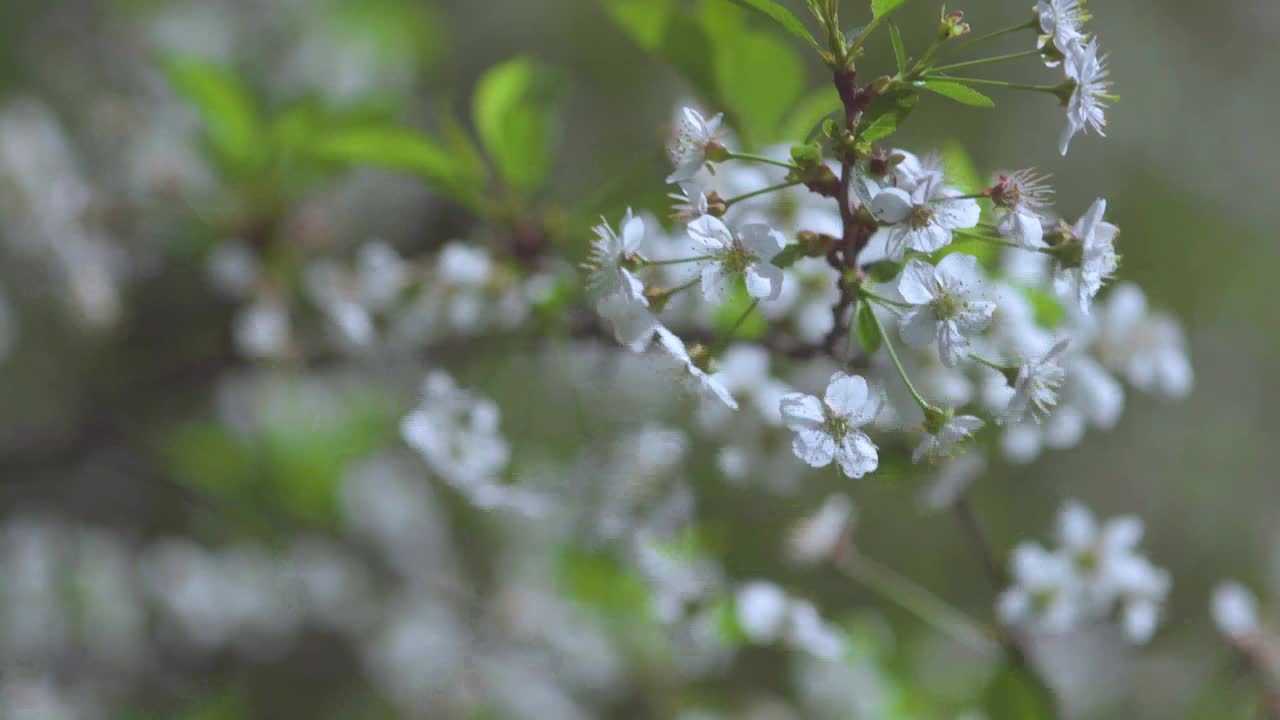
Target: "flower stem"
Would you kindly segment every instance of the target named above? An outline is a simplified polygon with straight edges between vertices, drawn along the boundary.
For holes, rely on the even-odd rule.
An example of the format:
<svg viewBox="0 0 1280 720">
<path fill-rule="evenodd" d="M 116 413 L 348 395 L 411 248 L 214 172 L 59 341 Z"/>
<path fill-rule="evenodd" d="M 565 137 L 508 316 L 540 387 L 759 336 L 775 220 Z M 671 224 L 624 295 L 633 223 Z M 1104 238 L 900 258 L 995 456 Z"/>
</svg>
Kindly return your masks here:
<svg viewBox="0 0 1280 720">
<path fill-rule="evenodd" d="M 996 647 L 989 632 L 978 623 L 950 605 L 928 590 L 889 568 L 854 550 L 850 550 L 837 556 L 835 566 L 843 574 L 916 615 L 925 622 L 959 642 L 979 652 L 990 654 Z"/>
<path fill-rule="evenodd" d="M 967 495 L 962 493 L 953 505 L 954 510 L 961 525 L 980 555 L 985 570 L 994 587 L 998 590 L 1002 590 L 1006 582 L 1005 574 L 999 559 L 999 555 L 977 515 Z"/>
<path fill-rule="evenodd" d="M 790 181 L 781 183 L 743 194 L 727 200 L 724 203 L 726 209 L 739 202 L 755 197 L 799 185 L 801 181 Z"/>
<path fill-rule="evenodd" d="M 908 303 L 902 302 L 883 297 L 864 288 L 860 288 L 858 293 L 862 296 L 877 303 L 892 307 L 889 309 L 898 308 L 907 308 L 912 306 Z"/>
<path fill-rule="evenodd" d="M 935 72 L 995 63 L 1032 56 L 1041 56 L 1041 52 L 1038 48 L 1021 52 L 984 58 L 932 67 L 928 72 Z"/>
<path fill-rule="evenodd" d="M 985 85 L 1032 91 L 1044 92 L 1057 95 L 1058 87 L 1053 85 L 1037 85 L 979 78 L 925 74 L 923 80 L 937 80 L 978 85 Z"/>
<path fill-rule="evenodd" d="M 1017 25 L 994 31 L 972 39 L 952 48 L 952 52 L 958 52 L 998 37 L 1013 33 L 1027 29 L 1035 29 L 1039 27 L 1039 21 L 1037 17 L 1031 20 Z"/>
<path fill-rule="evenodd" d="M 933 408 L 920 394 L 914 386 L 899 359 L 895 349 L 879 318 L 875 313 L 871 311 L 870 315 L 875 323 L 878 331 L 896 369 L 913 398 L 926 413 Z"/>
<path fill-rule="evenodd" d="M 776 160 L 756 154 L 736 152 L 729 152 L 727 155 L 728 159 L 739 160 L 767 164 L 792 170 L 799 170 L 798 166 L 791 163 Z"/>
<path fill-rule="evenodd" d="M 644 260 L 642 264 L 643 267 L 655 266 L 674 265 L 702 261 L 712 259 L 710 255 L 664 260 Z"/>
</svg>

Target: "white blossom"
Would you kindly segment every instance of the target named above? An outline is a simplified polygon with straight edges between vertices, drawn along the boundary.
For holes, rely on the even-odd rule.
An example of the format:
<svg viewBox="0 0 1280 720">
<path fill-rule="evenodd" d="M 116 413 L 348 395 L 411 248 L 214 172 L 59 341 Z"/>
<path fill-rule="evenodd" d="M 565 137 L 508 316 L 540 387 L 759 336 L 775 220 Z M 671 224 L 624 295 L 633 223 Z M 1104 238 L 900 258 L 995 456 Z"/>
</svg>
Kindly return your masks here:
<svg viewBox="0 0 1280 720">
<path fill-rule="evenodd" d="M 759 223 L 749 223 L 735 236 L 719 218 L 709 215 L 703 215 L 688 226 L 689 235 L 698 242 L 700 250 L 706 253 L 706 259 L 699 262 L 703 295 L 709 302 L 722 302 L 728 291 L 728 280 L 742 275 L 749 295 L 755 299 L 776 300 L 782 292 L 783 270 L 770 262 L 785 246 L 785 238 L 767 225 Z"/>
<path fill-rule="evenodd" d="M 990 191 L 990 195 L 997 219 L 997 230 L 1004 237 L 1024 248 L 1033 249 L 1044 247 L 1041 212 L 1048 204 L 1052 191 L 1046 182 L 1048 178 L 1029 169 L 1000 175 Z"/>
<path fill-rule="evenodd" d="M 955 252 L 941 260 L 936 267 L 914 258 L 907 263 L 897 287 L 904 301 L 913 307 L 902 315 L 899 328 L 903 340 L 913 347 L 924 348 L 936 342 L 940 358 L 946 366 L 953 367 L 966 355 L 969 345 L 968 337 L 988 326 L 996 307 L 994 303 L 979 297 L 982 277 L 976 257 Z"/>
<path fill-rule="evenodd" d="M 1052 633 L 1063 633 L 1073 626 L 1082 610 L 1079 604 L 1077 589 L 1078 578 L 1070 560 L 1061 554 L 1053 553 L 1034 543 L 1022 543 L 1015 547 L 1011 555 L 1010 568 L 1012 585 L 997 598 L 997 614 L 1002 622 L 1009 625 L 1029 624 Z"/>
<path fill-rule="evenodd" d="M 788 537 L 788 556 L 794 561 L 801 564 L 814 564 L 830 556 L 847 533 L 853 521 L 854 505 L 847 495 L 840 493 L 829 495 L 818 510 L 791 528 Z"/>
<path fill-rule="evenodd" d="M 790 601 L 785 591 L 773 583 L 761 580 L 748 581 L 738 588 L 735 598 L 738 624 L 751 642 L 762 644 L 772 643 L 781 637 L 787 622 Z"/>
<path fill-rule="evenodd" d="M 1037 45 L 1042 49 L 1051 43 L 1059 56 L 1066 57 L 1079 48 L 1084 38 L 1081 26 L 1088 16 L 1080 4 L 1080 0 L 1037 0 L 1037 11 L 1041 33 Z M 1062 61 L 1058 58 L 1047 54 L 1045 61 L 1048 66 L 1053 67 Z"/>
<path fill-rule="evenodd" d="M 1194 383 L 1194 373 L 1187 355 L 1182 329 L 1175 319 L 1166 314 L 1149 312 L 1145 295 L 1139 287 L 1130 282 L 1114 287 L 1096 314 L 1098 318 L 1098 334 L 1095 340 L 1101 362 L 1110 369 L 1123 374 L 1126 379 L 1140 390 L 1159 393 L 1168 397 L 1179 398 L 1189 393 Z"/>
<path fill-rule="evenodd" d="M 1001 418 L 1002 423 L 1018 423 L 1025 419 L 1029 413 L 1037 422 L 1058 403 L 1057 393 L 1065 378 L 1065 372 L 1060 364 L 1060 358 L 1070 343 L 1070 339 L 1062 339 L 1041 357 L 1026 361 L 1020 365 L 1013 387 L 1013 395 Z"/>
<path fill-rule="evenodd" d="M 1249 589 L 1237 581 L 1225 581 L 1218 584 L 1213 588 L 1210 605 L 1210 611 L 1214 624 L 1223 635 L 1230 639 L 1247 637 L 1259 631 L 1257 599 Z"/>
<path fill-rule="evenodd" d="M 723 114 L 718 114 L 709 119 L 704 118 L 699 112 L 691 108 L 685 107 L 680 112 L 674 137 L 669 147 L 669 156 L 676 170 L 666 178 L 668 183 L 676 183 L 692 179 L 707 161 L 707 150 L 709 145 L 717 141 Z"/>
<path fill-rule="evenodd" d="M 644 284 L 630 272 L 625 265 L 637 252 L 645 234 L 644 222 L 628 209 L 620 225 L 620 231 L 616 231 L 601 217 L 602 222 L 594 228 L 595 237 L 589 251 L 589 258 L 583 265 L 588 271 L 587 287 L 601 299 L 610 298 L 617 294 L 628 302 L 647 307 L 648 302 L 644 295 Z"/>
<path fill-rule="evenodd" d="M 970 438 L 986 424 L 978 417 L 965 415 L 961 416 L 948 417 L 936 433 L 927 433 L 912 454 L 912 462 L 917 463 L 926 457 L 931 458 L 945 457 L 950 455 L 958 446 Z"/>
<path fill-rule="evenodd" d="M 719 379 L 709 374 L 695 363 L 682 340 L 667 328 L 659 325 L 656 330 L 660 347 L 687 373 L 692 383 L 699 391 L 711 394 L 730 408 L 735 410 L 739 407 L 732 395 Z"/>
<path fill-rule="evenodd" d="M 1066 247 L 1078 249 L 1078 257 L 1072 257 L 1068 262 L 1060 258 L 1055 264 L 1054 286 L 1059 295 L 1068 296 L 1074 294 L 1082 311 L 1088 312 L 1092 301 L 1106 280 L 1117 270 L 1119 261 L 1113 244 L 1120 231 L 1118 227 L 1104 220 L 1107 204 L 1106 200 L 1101 198 L 1096 200 L 1078 222 L 1070 228 L 1064 226 L 1063 231 L 1067 234 Z"/>
<path fill-rule="evenodd" d="M 870 211 L 882 225 L 877 234 L 883 233 L 887 256 L 900 261 L 908 249 L 929 253 L 937 251 L 951 243 L 954 230 L 972 228 L 978 224 L 982 212 L 976 200 L 962 197 L 959 191 L 943 186 L 939 176 L 925 170 L 920 178 L 908 177 L 907 182 L 917 182 L 913 187 L 887 187 L 876 192 L 869 205 Z"/>
<path fill-rule="evenodd" d="M 823 399 L 800 393 L 790 393 L 781 399 L 780 408 L 784 424 L 796 434 L 791 448 L 796 456 L 812 467 L 823 467 L 835 460 L 848 478 L 859 478 L 878 467 L 878 450 L 868 436 L 859 429 L 874 420 L 883 406 L 882 394 L 868 386 L 864 378 L 838 372 L 831 377 Z"/>
<path fill-rule="evenodd" d="M 425 379 L 420 405 L 401 421 L 401 432 L 405 441 L 421 454 L 434 471 L 445 480 L 464 490 L 493 483 L 499 473 L 506 467 L 511 452 L 499 429 L 500 414 L 496 403 L 456 386 L 451 377 L 443 371 L 434 370 Z"/>
<path fill-rule="evenodd" d="M 1105 135 L 1104 129 L 1106 125 L 1105 112 L 1110 84 L 1106 56 L 1099 57 L 1098 43 L 1095 37 L 1086 44 L 1077 46 L 1067 53 L 1064 68 L 1067 77 L 1075 82 L 1075 87 L 1066 105 L 1067 123 L 1061 135 L 1059 147 L 1061 153 L 1066 156 L 1073 136 L 1082 130 L 1091 129 L 1101 135 Z"/>
</svg>

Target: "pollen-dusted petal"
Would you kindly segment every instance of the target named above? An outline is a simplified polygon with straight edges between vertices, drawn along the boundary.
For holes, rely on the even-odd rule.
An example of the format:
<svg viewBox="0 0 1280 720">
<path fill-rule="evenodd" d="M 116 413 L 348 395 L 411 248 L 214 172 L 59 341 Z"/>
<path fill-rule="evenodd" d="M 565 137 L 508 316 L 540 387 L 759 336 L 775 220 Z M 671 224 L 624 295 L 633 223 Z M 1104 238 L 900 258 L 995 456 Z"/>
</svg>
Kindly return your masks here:
<svg viewBox="0 0 1280 720">
<path fill-rule="evenodd" d="M 874 471 L 878 466 L 878 452 L 876 446 L 863 432 L 852 432 L 843 437 L 836 450 L 835 457 L 841 469 L 848 477 L 856 479 Z"/>
<path fill-rule="evenodd" d="M 783 235 L 762 223 L 752 223 L 743 226 L 740 232 L 740 238 L 744 247 L 763 260 L 770 260 L 778 254 L 785 246 L 785 239 Z"/>
<path fill-rule="evenodd" d="M 904 190 L 895 187 L 891 187 L 882 190 L 871 200 L 870 209 L 873 215 L 879 220 L 884 223 L 896 225 L 905 222 L 910 218 L 913 207 L 911 196 Z"/>
<path fill-rule="evenodd" d="M 930 302 L 937 298 L 941 290 L 933 267 L 927 263 L 913 258 L 906 264 L 898 283 L 898 290 L 904 301 L 913 305 L 922 305 Z"/>
<path fill-rule="evenodd" d="M 794 455 L 812 467 L 824 467 L 831 463 L 836 451 L 836 444 L 834 439 L 829 435 L 818 430 L 800 428 L 795 430 L 792 447 Z"/>
<path fill-rule="evenodd" d="M 925 349 L 937 338 L 939 321 L 936 313 L 930 305 L 921 305 L 907 311 L 902 317 L 899 324 L 899 334 L 906 343 L 915 349 Z"/>
<path fill-rule="evenodd" d="M 968 254 L 957 252 L 948 255 L 939 262 L 934 271 L 939 286 L 945 289 L 955 291 L 972 291 L 980 286 L 984 279 L 977 258 Z"/>
<path fill-rule="evenodd" d="M 777 267 L 766 261 L 751 263 L 745 271 L 745 280 L 748 293 L 753 298 L 769 300 L 776 300 L 781 294 L 784 275 L 782 269 Z"/>
<path fill-rule="evenodd" d="M 723 302 L 728 293 L 729 276 L 725 272 L 723 266 L 718 262 L 712 261 L 703 265 L 701 272 L 701 288 L 704 298 L 709 302 L 717 303 Z"/>
<path fill-rule="evenodd" d="M 853 376 L 838 372 L 831 377 L 824 397 L 825 403 L 832 412 L 841 417 L 845 417 L 856 411 L 866 403 L 869 395 L 869 389 L 865 379 L 860 376 Z"/>
<path fill-rule="evenodd" d="M 790 430 L 815 429 L 821 427 L 825 419 L 825 413 L 821 402 L 817 397 L 800 393 L 788 393 L 781 398 L 779 408 L 784 423 Z"/>
<path fill-rule="evenodd" d="M 932 203 L 933 219 L 936 224 L 949 230 L 971 228 L 977 225 L 981 216 L 981 209 L 977 201 L 973 198 L 955 199 L 945 197 Z M 946 191 L 950 193 L 955 191 Z"/>
<path fill-rule="evenodd" d="M 968 341 L 954 319 L 941 322 L 937 328 L 937 338 L 940 358 L 945 366 L 954 368 L 967 352 L 969 345 Z"/>
<path fill-rule="evenodd" d="M 728 227 L 717 217 L 710 215 L 705 215 L 688 224 L 688 233 L 706 252 L 714 254 L 732 247 L 733 237 Z"/>
</svg>

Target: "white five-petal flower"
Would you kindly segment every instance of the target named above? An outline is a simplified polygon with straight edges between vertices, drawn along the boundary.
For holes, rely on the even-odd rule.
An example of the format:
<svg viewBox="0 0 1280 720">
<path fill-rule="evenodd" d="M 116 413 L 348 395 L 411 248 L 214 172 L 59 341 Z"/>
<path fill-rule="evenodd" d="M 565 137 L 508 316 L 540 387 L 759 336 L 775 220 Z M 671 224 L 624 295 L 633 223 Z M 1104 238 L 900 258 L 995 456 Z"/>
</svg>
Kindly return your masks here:
<svg viewBox="0 0 1280 720">
<path fill-rule="evenodd" d="M 928 433 L 914 451 L 912 457 L 912 462 L 917 463 L 926 457 L 933 458 L 949 456 L 956 447 L 971 437 L 986 424 L 978 417 L 965 415 L 947 418 L 936 433 Z"/>
<path fill-rule="evenodd" d="M 745 225 L 736 237 L 718 217 L 704 215 L 688 225 L 688 232 L 706 254 L 706 259 L 700 261 L 701 285 L 704 296 L 710 303 L 723 301 L 727 293 L 729 279 L 740 275 L 744 278 L 748 295 L 758 299 L 776 300 L 782 292 L 783 270 L 770 262 L 785 247 L 785 238 L 765 224 L 753 223 Z"/>
<path fill-rule="evenodd" d="M 1091 129 L 1103 137 L 1106 124 L 1105 114 L 1107 95 L 1110 88 L 1109 73 L 1106 56 L 1099 56 L 1098 44 L 1095 37 L 1086 44 L 1077 47 L 1067 54 L 1063 70 L 1068 78 L 1075 81 L 1075 87 L 1067 103 L 1067 122 L 1060 139 L 1060 152 L 1066 156 L 1073 136 L 1082 130 Z"/>
<path fill-rule="evenodd" d="M 899 329 L 903 340 L 915 348 L 924 348 L 936 341 L 941 359 L 946 366 L 953 367 L 962 359 L 969 345 L 967 336 L 979 332 L 988 325 L 996 308 L 995 303 L 978 297 L 982 277 L 976 257 L 954 252 L 946 257 L 935 267 L 914 258 L 908 262 L 899 281 L 898 289 L 905 302 L 913 307 L 902 316 Z"/>
<path fill-rule="evenodd" d="M 681 110 L 677 123 L 676 131 L 669 149 L 670 158 L 675 168 L 674 172 L 667 178 L 667 183 L 677 183 L 692 179 L 706 162 L 708 145 L 717 141 L 723 114 L 719 114 L 707 120 L 696 110 L 686 107 Z"/>
<path fill-rule="evenodd" d="M 795 455 L 812 467 L 825 467 L 835 460 L 847 477 L 858 478 L 875 470 L 878 465 L 877 447 L 860 428 L 874 420 L 882 408 L 883 398 L 880 392 L 871 389 L 862 377 L 836 373 L 830 380 L 823 399 L 801 393 L 790 393 L 781 399 L 780 408 L 784 424 L 795 433 L 792 448 Z"/>
<path fill-rule="evenodd" d="M 645 234 L 644 221 L 634 215 L 629 207 L 617 232 L 601 217 L 602 223 L 594 228 L 596 238 L 592 243 L 584 268 L 589 271 L 587 287 L 601 299 L 618 294 L 628 301 L 643 306 L 647 306 L 643 283 L 625 267 L 625 263 L 638 251 Z"/>
<path fill-rule="evenodd" d="M 895 260 L 900 260 L 908 249 L 927 253 L 937 251 L 951 243 L 954 230 L 971 228 L 979 223 L 981 211 L 975 199 L 961 197 L 959 191 L 944 187 L 931 176 L 909 191 L 901 187 L 889 187 L 879 190 L 872 199 L 869 207 L 872 213 L 882 224 L 881 232 L 886 233 L 885 243 L 888 255 Z"/>
<path fill-rule="evenodd" d="M 1057 52 L 1057 58 L 1052 54 L 1046 56 L 1045 61 L 1047 66 L 1054 67 L 1061 62 L 1061 57 L 1069 56 L 1082 42 L 1084 37 L 1081 27 L 1087 17 L 1078 0 L 1037 0 L 1037 10 L 1041 33 L 1037 46 L 1042 49 L 1051 42 Z"/>
<path fill-rule="evenodd" d="M 1000 175 L 990 191 L 990 195 L 997 219 L 997 230 L 1004 237 L 1024 248 L 1033 249 L 1044 247 L 1043 228 L 1040 211 L 1048 205 L 1052 190 L 1047 183 L 1047 176 L 1037 174 L 1032 168 Z"/>
<path fill-rule="evenodd" d="M 1210 606 L 1211 616 L 1217 628 L 1228 638 L 1234 640 L 1247 637 L 1257 632 L 1259 627 L 1257 598 L 1247 588 L 1237 581 L 1226 581 L 1215 586 L 1212 593 Z"/>
<path fill-rule="evenodd" d="M 665 327 L 659 324 L 655 330 L 657 334 L 659 343 L 665 352 L 679 364 L 688 374 L 694 386 L 699 390 L 713 395 L 731 409 L 738 410 L 738 404 L 729 391 L 719 379 L 699 368 L 690 355 L 683 341 L 676 335 Z"/>
<path fill-rule="evenodd" d="M 1073 286 L 1081 310 L 1087 313 L 1094 298 L 1106 280 L 1117 270 L 1119 261 L 1113 244 L 1120 231 L 1118 227 L 1103 220 L 1107 206 L 1106 199 L 1098 199 L 1070 231 L 1071 236 L 1067 241 L 1067 247 L 1077 247 L 1079 254 L 1066 260 L 1060 255 L 1055 266 L 1054 287 L 1060 295 L 1070 294 Z"/>
<path fill-rule="evenodd" d="M 1065 378 L 1065 372 L 1059 361 L 1070 342 L 1069 338 L 1057 342 L 1044 356 L 1023 362 L 1019 368 L 1013 387 L 1014 393 L 1000 421 L 1011 424 L 1021 422 L 1029 413 L 1038 423 L 1044 414 L 1057 404 L 1057 393 Z"/>
</svg>

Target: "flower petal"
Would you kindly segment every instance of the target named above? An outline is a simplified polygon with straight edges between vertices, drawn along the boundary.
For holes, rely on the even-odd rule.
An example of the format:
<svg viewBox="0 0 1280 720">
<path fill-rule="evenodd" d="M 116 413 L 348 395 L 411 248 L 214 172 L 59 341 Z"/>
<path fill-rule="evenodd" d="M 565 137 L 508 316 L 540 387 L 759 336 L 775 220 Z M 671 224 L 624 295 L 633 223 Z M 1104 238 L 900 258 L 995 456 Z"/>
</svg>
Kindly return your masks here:
<svg viewBox="0 0 1280 720">
<path fill-rule="evenodd" d="M 778 254 L 785 246 L 786 242 L 784 236 L 767 225 L 762 223 L 752 223 L 743 226 L 739 235 L 743 246 L 759 257 L 765 260 L 770 260 Z"/>
<path fill-rule="evenodd" d="M 733 243 L 732 234 L 727 226 L 717 217 L 710 215 L 705 215 L 688 224 L 688 234 L 708 252 L 715 254 L 731 247 Z"/>
<path fill-rule="evenodd" d="M 781 295 L 784 276 L 782 269 L 766 261 L 753 263 L 746 269 L 745 280 L 748 293 L 752 298 L 771 300 L 775 300 Z"/>
<path fill-rule="evenodd" d="M 878 452 L 876 447 L 866 435 L 860 432 L 854 432 L 844 436 L 835 452 L 835 457 L 841 469 L 848 477 L 856 479 L 874 471 L 878 466 Z"/>
<path fill-rule="evenodd" d="M 898 284 L 898 289 L 905 302 L 915 305 L 921 305 L 926 304 L 937 298 L 941 291 L 934 269 L 931 265 L 920 260 L 912 258 L 906 265 L 900 277 Z"/>
<path fill-rule="evenodd" d="M 823 467 L 830 464 L 836 452 L 836 444 L 834 439 L 829 435 L 818 430 L 806 429 L 798 429 L 795 435 L 792 446 L 793 454 L 811 467 Z"/>
<path fill-rule="evenodd" d="M 927 348 L 937 337 L 939 330 L 939 322 L 936 313 L 932 307 L 927 305 L 920 305 L 906 312 L 902 317 L 899 324 L 899 334 L 907 344 L 917 349 Z"/>
<path fill-rule="evenodd" d="M 813 429 L 821 427 L 825 420 L 825 413 L 822 403 L 817 397 L 800 393 L 788 393 L 781 398 L 779 407 L 783 422 L 790 430 Z"/>
<path fill-rule="evenodd" d="M 905 222 L 911 215 L 913 207 L 911 196 L 904 190 L 895 187 L 891 187 L 882 190 L 875 195 L 870 204 L 870 209 L 873 215 L 883 223 L 895 225 Z"/>
<path fill-rule="evenodd" d="M 844 417 L 857 410 L 865 404 L 869 395 L 869 389 L 865 379 L 860 376 L 853 376 L 838 372 L 831 377 L 825 393 L 825 403 L 836 415 Z"/>
<path fill-rule="evenodd" d="M 701 272 L 701 288 L 705 299 L 709 302 L 716 303 L 723 302 L 728 292 L 728 283 L 729 277 L 723 272 L 723 267 L 719 262 L 711 261 L 703 266 Z"/>
</svg>

